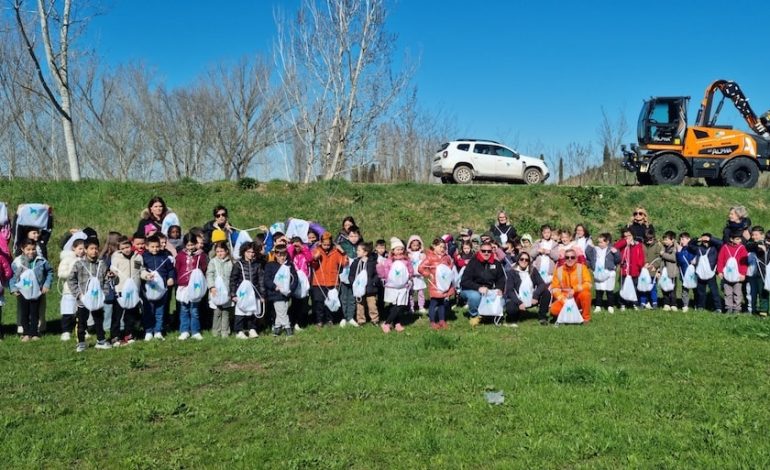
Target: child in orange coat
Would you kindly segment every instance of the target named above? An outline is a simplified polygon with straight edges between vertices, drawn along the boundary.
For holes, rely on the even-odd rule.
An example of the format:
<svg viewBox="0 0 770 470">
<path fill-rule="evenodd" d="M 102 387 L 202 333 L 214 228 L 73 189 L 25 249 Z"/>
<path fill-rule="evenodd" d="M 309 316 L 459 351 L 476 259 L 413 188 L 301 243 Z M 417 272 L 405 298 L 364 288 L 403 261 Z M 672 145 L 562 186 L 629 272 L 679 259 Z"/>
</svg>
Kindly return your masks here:
<svg viewBox="0 0 770 470">
<path fill-rule="evenodd" d="M 429 308 L 429 316 L 431 328 L 435 330 L 447 328 L 446 319 L 446 311 L 448 300 L 455 292 L 454 286 L 451 277 L 439 279 L 439 276 L 446 277 L 454 264 L 451 257 L 446 252 L 446 244 L 442 239 L 438 238 L 433 240 L 431 247 L 427 253 L 425 258 L 419 266 L 418 271 L 428 282 L 428 288 L 430 297 Z M 447 269 L 438 269 L 441 265 L 445 266 Z"/>
</svg>

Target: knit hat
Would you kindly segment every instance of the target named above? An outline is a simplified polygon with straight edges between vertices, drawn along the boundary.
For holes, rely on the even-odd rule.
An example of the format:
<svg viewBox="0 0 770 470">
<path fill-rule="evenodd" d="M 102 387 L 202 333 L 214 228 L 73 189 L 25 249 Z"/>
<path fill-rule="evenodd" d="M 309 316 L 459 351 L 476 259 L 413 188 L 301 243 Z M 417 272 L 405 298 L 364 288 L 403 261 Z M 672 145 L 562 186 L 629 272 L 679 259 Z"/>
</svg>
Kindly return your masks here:
<svg viewBox="0 0 770 470">
<path fill-rule="evenodd" d="M 530 242 L 531 244 L 533 241 L 533 239 L 531 235 L 526 233 L 521 236 L 521 240 L 522 242 L 525 241 L 525 240 Z"/>
<path fill-rule="evenodd" d="M 391 251 L 392 251 L 399 247 L 401 248 L 405 248 L 404 244 L 403 243 L 400 239 L 396 237 L 392 237 L 390 240 L 390 247 Z"/>
<path fill-rule="evenodd" d="M 473 233 L 471 229 L 469 228 L 464 228 L 460 230 L 460 235 L 463 236 L 468 236 L 470 237 Z"/>
<path fill-rule="evenodd" d="M 228 240 L 226 234 L 223 230 L 219 229 L 215 229 L 212 233 L 211 238 L 211 243 L 215 243 Z"/>
</svg>

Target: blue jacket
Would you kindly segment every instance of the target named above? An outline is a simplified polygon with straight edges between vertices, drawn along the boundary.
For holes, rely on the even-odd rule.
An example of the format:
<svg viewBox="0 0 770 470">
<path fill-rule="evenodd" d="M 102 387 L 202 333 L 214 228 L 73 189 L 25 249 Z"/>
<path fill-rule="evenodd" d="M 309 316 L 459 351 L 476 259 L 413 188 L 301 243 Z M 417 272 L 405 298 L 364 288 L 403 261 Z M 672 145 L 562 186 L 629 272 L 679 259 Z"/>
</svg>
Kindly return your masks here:
<svg viewBox="0 0 770 470">
<path fill-rule="evenodd" d="M 708 260 L 712 269 L 716 269 L 717 263 L 718 253 L 723 244 L 723 241 L 710 235 L 708 246 L 706 247 L 699 245 L 697 239 L 692 239 L 688 245 L 688 250 L 694 254 L 696 266 L 701 256 L 708 256 Z"/>
<path fill-rule="evenodd" d="M 696 257 L 695 253 L 691 252 L 688 247 L 684 247 L 679 251 L 677 252 L 676 257 L 677 262 L 680 272 L 680 276 L 684 275 L 684 273 L 695 258 Z"/>
<path fill-rule="evenodd" d="M 12 293 L 18 292 L 16 285 L 19 281 L 19 277 L 25 269 L 32 269 L 39 284 L 40 288 L 45 288 L 50 289 L 53 281 L 53 269 L 50 264 L 45 258 L 38 256 L 33 260 L 29 260 L 25 255 L 19 255 L 12 263 L 13 276 L 9 283 L 10 291 Z"/>
<path fill-rule="evenodd" d="M 176 279 L 176 271 L 174 265 L 174 260 L 166 253 L 162 251 L 155 255 L 150 254 L 149 251 L 145 251 L 142 255 L 144 266 L 143 270 L 148 272 L 157 271 L 165 282 L 169 279 Z"/>
<path fill-rule="evenodd" d="M 263 280 L 266 297 L 269 302 L 275 302 L 288 301 L 292 296 L 287 296 L 276 290 L 276 286 L 274 279 L 282 265 L 275 261 L 265 264 Z M 285 264 L 290 267 L 290 290 L 293 292 L 297 287 L 298 279 L 296 270 L 292 262 L 287 260 Z"/>
</svg>

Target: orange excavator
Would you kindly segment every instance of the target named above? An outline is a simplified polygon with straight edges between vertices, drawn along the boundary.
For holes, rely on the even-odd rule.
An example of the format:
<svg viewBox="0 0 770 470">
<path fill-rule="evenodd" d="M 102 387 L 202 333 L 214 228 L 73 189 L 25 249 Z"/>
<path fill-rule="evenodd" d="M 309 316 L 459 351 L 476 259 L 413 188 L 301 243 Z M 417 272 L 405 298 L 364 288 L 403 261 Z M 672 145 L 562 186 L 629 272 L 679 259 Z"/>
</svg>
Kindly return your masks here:
<svg viewBox="0 0 770 470">
<path fill-rule="evenodd" d="M 716 80 L 707 87 L 694 126 L 688 127 L 687 118 L 687 107 L 691 97 L 654 97 L 644 102 L 638 121 L 638 143 L 620 147 L 624 155 L 623 165 L 626 169 L 636 173 L 640 185 L 656 184 L 679 185 L 687 177 L 704 178 L 709 186 L 726 186 L 750 188 L 756 185 L 760 172 L 770 170 L 770 110 L 760 117 L 756 115 L 738 84 L 727 80 Z M 747 133 L 728 126 L 717 125 L 717 120 L 726 99 L 730 100 L 754 133 Z M 712 114 L 716 91 L 720 91 L 722 96 Z"/>
</svg>

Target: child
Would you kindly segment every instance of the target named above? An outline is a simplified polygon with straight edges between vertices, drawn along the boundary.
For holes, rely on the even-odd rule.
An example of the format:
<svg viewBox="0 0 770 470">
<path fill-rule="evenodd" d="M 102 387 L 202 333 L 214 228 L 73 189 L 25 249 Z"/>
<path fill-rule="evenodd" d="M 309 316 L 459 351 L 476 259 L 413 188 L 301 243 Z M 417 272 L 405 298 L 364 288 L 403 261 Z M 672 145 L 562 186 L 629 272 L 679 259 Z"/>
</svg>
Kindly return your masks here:
<svg viewBox="0 0 770 470">
<path fill-rule="evenodd" d="M 167 287 L 173 287 L 176 274 L 173 261 L 167 253 L 162 252 L 159 236 L 150 236 L 147 240 L 147 251 L 142 255 L 143 263 L 143 268 L 141 272 L 141 278 L 146 281 L 152 281 L 156 271 L 159 275 L 161 282 Z M 154 339 L 161 340 L 165 339 L 162 333 L 164 321 L 164 315 L 169 295 L 168 290 L 157 300 L 144 299 L 144 313 L 145 342 Z"/>
<path fill-rule="evenodd" d="M 169 257 L 175 258 L 179 252 L 176 247 L 170 244 L 167 236 L 160 232 L 158 232 L 156 236 L 159 238 L 162 252 L 167 253 Z M 196 245 L 197 248 L 197 242 Z"/>
<path fill-rule="evenodd" d="M 648 270 L 652 280 L 652 290 L 648 292 L 640 292 L 639 300 L 639 304 L 646 309 L 657 308 L 658 304 L 657 293 L 657 279 L 659 276 L 659 270 L 662 265 L 662 261 L 660 254 L 663 249 L 662 245 L 656 239 L 654 228 L 648 228 L 645 233 L 644 244 L 645 263 L 644 267 Z"/>
<path fill-rule="evenodd" d="M 11 261 L 7 251 L 7 246 L 3 245 L 0 249 L 0 340 L 2 340 L 4 336 L 2 325 L 2 309 L 5 304 L 4 289 L 4 285 L 10 282 L 13 276 L 12 261 Z M 0 235 L 0 237 L 4 237 L 4 235 Z"/>
<path fill-rule="evenodd" d="M 121 237 L 118 241 L 118 251 L 112 254 L 110 268 L 114 275 L 113 281 L 117 298 L 113 308 L 110 332 L 113 346 L 124 346 L 135 342 L 134 335 L 137 329 L 135 325 L 139 324 L 141 303 L 126 308 L 122 305 L 128 306 L 137 302 L 141 283 L 141 273 L 144 266 L 142 256 L 134 252 L 132 248 L 132 242 L 126 237 Z M 130 280 L 137 291 L 126 290 Z M 121 322 L 123 322 L 123 329 L 121 332 Z"/>
<path fill-rule="evenodd" d="M 60 254 L 60 263 L 57 270 L 58 278 L 63 281 L 62 291 L 62 295 L 60 303 L 61 323 L 62 330 L 61 341 L 69 341 L 75 324 L 75 317 L 77 309 L 77 300 L 74 295 L 70 292 L 68 280 L 78 260 L 83 258 L 85 254 L 85 246 L 83 238 L 79 238 L 69 243 L 69 240 Z"/>
<path fill-rule="evenodd" d="M 173 247 L 176 252 L 183 250 L 184 246 L 181 229 L 180 225 L 171 225 L 168 230 L 167 234 L 168 244 Z"/>
<path fill-rule="evenodd" d="M 712 237 L 710 233 L 703 233 L 699 239 L 690 241 L 688 248 L 695 256 L 694 263 L 696 267 L 696 273 L 698 264 L 707 261 L 709 266 L 712 271 L 711 276 L 704 279 L 702 275 L 697 275 L 696 301 L 698 309 L 706 309 L 706 290 L 708 289 L 712 298 L 713 306 L 715 313 L 721 313 L 722 307 L 722 300 L 718 289 L 716 277 L 713 272 L 717 264 L 718 253 L 722 246 L 722 241 L 716 237 Z"/>
<path fill-rule="evenodd" d="M 552 238 L 552 229 L 548 224 L 540 226 L 541 238 L 533 246 L 530 251 L 530 255 L 533 261 L 532 264 L 538 271 L 545 283 L 550 284 L 552 280 L 554 269 L 559 256 L 555 241 Z"/>
<path fill-rule="evenodd" d="M 398 333 L 405 330 L 399 321 L 408 309 L 409 303 L 410 285 L 409 281 L 413 275 L 411 262 L 405 252 L 404 243 L 399 239 L 395 237 L 390 239 L 391 249 L 389 258 L 377 266 L 377 272 L 384 284 L 384 301 L 390 304 L 387 320 L 380 324 L 383 332 L 387 334 L 394 328 Z M 403 276 L 399 275 L 398 271 L 405 268 L 407 273 Z M 407 282 L 401 282 L 404 278 Z"/>
<path fill-rule="evenodd" d="M 388 256 L 386 242 L 384 239 L 378 239 L 375 244 L 376 261 L 378 265 L 386 260 Z M 378 290 L 377 297 L 377 306 L 378 312 L 385 312 L 384 295 L 384 286 L 378 276 L 377 281 Z"/>
<path fill-rule="evenodd" d="M 132 250 L 136 255 L 142 256 L 146 249 L 145 235 L 141 232 L 136 232 L 132 238 Z"/>
<path fill-rule="evenodd" d="M 614 289 L 616 282 L 616 269 L 621 260 L 621 256 L 617 249 L 611 246 L 612 240 L 611 234 L 607 233 L 603 233 L 598 236 L 596 246 L 589 246 L 586 254 L 588 266 L 594 276 L 596 296 L 594 301 L 595 305 L 594 312 L 601 312 L 603 306 L 610 313 L 614 313 L 614 306 L 616 302 Z"/>
<path fill-rule="evenodd" d="M 425 306 L 425 289 L 427 286 L 423 278 L 418 271 L 419 266 L 426 257 L 423 248 L 423 240 L 417 235 L 413 235 L 409 237 L 407 244 L 407 253 L 412 265 L 413 276 L 412 281 L 412 293 L 410 293 L 410 308 L 413 313 L 416 310 L 419 314 L 427 313 Z M 416 309 L 413 297 L 416 292 L 417 302 Z"/>
<path fill-rule="evenodd" d="M 53 270 L 45 258 L 37 254 L 36 244 L 34 240 L 27 239 L 20 244 L 21 253 L 12 263 L 13 276 L 10 283 L 11 293 L 15 295 L 19 304 L 20 320 L 22 331 L 21 341 L 26 342 L 39 340 L 39 325 L 41 306 L 44 296 L 50 289 L 53 279 Z M 32 271 L 33 275 L 28 279 L 20 280 L 26 271 Z M 39 293 L 30 291 L 35 291 L 35 283 L 39 288 Z M 22 282 L 22 289 L 17 285 Z M 27 289 L 24 287 L 32 287 Z"/>
<path fill-rule="evenodd" d="M 763 281 L 766 275 L 767 253 L 765 242 L 765 232 L 763 227 L 759 226 L 754 226 L 751 230 L 751 238 L 746 244 L 747 251 L 749 252 L 748 258 L 749 268 L 746 275 L 747 293 L 747 305 L 749 313 L 766 316 L 767 308 L 761 309 L 759 303 L 767 298 L 767 292 L 764 288 Z"/>
<path fill-rule="evenodd" d="M 207 281 L 209 288 L 209 306 L 213 313 L 212 333 L 214 337 L 220 336 L 224 338 L 228 337 L 230 333 L 230 319 L 233 313 L 233 304 L 228 290 L 226 297 L 227 301 L 221 304 L 215 304 L 214 299 L 218 297 L 217 287 L 217 279 L 220 279 L 220 286 L 223 283 L 225 289 L 228 288 L 233 266 L 228 243 L 224 241 L 219 241 L 214 243 L 214 255 L 207 267 Z"/>
<path fill-rule="evenodd" d="M 719 251 L 717 262 L 717 273 L 719 279 L 722 280 L 722 286 L 725 297 L 725 308 L 727 314 L 737 314 L 741 312 L 743 299 L 743 289 L 748 266 L 748 253 L 743 243 L 743 231 L 735 230 L 730 233 L 729 243 L 723 244 Z M 736 266 L 733 264 L 737 264 L 737 273 L 735 272 Z M 735 262 L 731 261 L 734 257 Z"/>
<path fill-rule="evenodd" d="M 331 233 L 325 232 L 322 236 L 319 245 L 313 251 L 313 261 L 311 265 L 313 273 L 311 284 L 312 307 L 316 318 L 316 323 L 319 328 L 325 325 L 329 326 L 333 325 L 332 313 L 325 303 L 329 292 L 339 286 L 339 274 L 343 267 L 348 264 L 348 259 L 341 247 L 333 245 Z"/>
<path fill-rule="evenodd" d="M 691 295 L 694 290 L 684 287 L 684 277 L 688 268 L 693 262 L 696 255 L 687 248 L 691 240 L 690 234 L 687 232 L 681 232 L 678 237 L 679 241 L 676 247 L 676 256 L 679 273 L 680 274 L 679 278 L 682 282 L 681 294 L 682 310 L 684 312 L 688 312 Z"/>
<path fill-rule="evenodd" d="M 621 230 L 621 239 L 614 244 L 614 248 L 620 253 L 620 260 L 621 290 L 627 276 L 632 279 L 633 286 L 636 292 L 637 299 L 639 299 L 639 293 L 637 289 L 637 284 L 638 278 L 645 263 L 645 255 L 643 247 L 636 239 L 632 231 L 627 226 Z M 622 298 L 621 305 L 621 310 L 625 310 L 627 306 L 632 306 L 638 308 L 636 303 Z"/>
<path fill-rule="evenodd" d="M 310 264 L 312 261 L 312 255 L 309 247 L 303 243 L 301 237 L 295 236 L 287 247 L 288 256 L 292 263 L 299 279 L 303 275 L 309 284 L 310 274 Z M 289 312 L 290 319 L 294 327 L 295 331 L 300 331 L 307 326 L 309 309 L 308 296 L 300 298 L 294 297 L 290 305 Z"/>
<path fill-rule="evenodd" d="M 572 231 L 566 228 L 559 231 L 560 242 L 558 246 L 558 261 L 557 266 L 562 266 L 565 262 L 564 256 L 567 251 L 571 250 L 575 250 L 577 257 L 577 262 L 581 264 L 586 264 L 585 252 L 572 237 Z"/>
<path fill-rule="evenodd" d="M 428 280 L 430 297 L 429 312 L 430 325 L 433 330 L 446 329 L 446 312 L 448 299 L 455 294 L 454 282 L 450 282 L 448 290 L 441 290 L 437 282 L 437 269 L 439 265 L 444 265 L 451 270 L 453 264 L 452 260 L 446 252 L 446 245 L 442 239 L 437 238 L 433 240 L 432 245 L 425 258 L 419 266 L 419 273 Z"/>
<path fill-rule="evenodd" d="M 237 306 L 238 298 L 238 289 L 243 281 L 249 281 L 255 291 L 255 295 L 259 303 L 265 297 L 264 286 L 264 271 L 262 265 L 264 257 L 261 253 L 263 248 L 259 242 L 248 242 L 241 245 L 240 252 L 240 260 L 234 263 L 229 282 L 232 300 Z M 259 310 L 247 312 L 235 307 L 235 325 L 236 338 L 240 339 L 257 338 L 258 334 L 256 330 L 256 318 L 264 315 Z"/>
<path fill-rule="evenodd" d="M 660 252 L 660 257 L 662 261 L 662 265 L 657 278 L 660 279 L 663 269 L 674 284 L 674 288 L 668 292 L 662 291 L 663 301 L 663 311 L 677 311 L 676 296 L 676 282 L 678 270 L 677 252 L 676 241 L 675 242 L 676 234 L 672 231 L 668 231 L 664 233 L 662 240 L 662 248 Z"/>
<path fill-rule="evenodd" d="M 593 246 L 593 242 L 589 233 L 585 225 L 581 223 L 575 226 L 573 234 L 573 238 L 578 246 L 585 254 L 589 246 Z"/>
<path fill-rule="evenodd" d="M 518 253 L 525 252 L 529 254 L 532 248 L 533 240 L 532 235 L 526 233 L 521 236 L 520 242 L 520 248 L 518 249 Z"/>
<path fill-rule="evenodd" d="M 343 273 L 340 278 L 339 293 L 343 317 L 340 323 L 341 328 L 347 324 L 353 326 L 359 326 L 355 319 L 356 309 L 355 300 L 352 293 L 352 288 L 348 281 L 348 276 Z M 342 231 L 338 237 L 339 245 L 347 257 L 349 266 L 351 260 L 356 259 L 357 246 L 362 242 L 360 232 L 357 226 L 353 225 L 348 227 L 346 236 L 342 236 Z"/>
<path fill-rule="evenodd" d="M 264 280 L 264 287 L 267 302 L 271 304 L 275 313 L 275 317 L 273 327 L 273 336 L 279 336 L 284 330 L 287 336 L 293 336 L 293 331 L 289 316 L 289 305 L 291 298 L 291 293 L 296 289 L 298 280 L 296 271 L 293 264 L 289 260 L 287 250 L 285 244 L 277 245 L 274 254 L 274 261 L 269 262 L 265 265 Z M 289 269 L 289 288 L 288 293 L 280 291 L 280 287 L 275 283 L 279 270 L 286 265 Z"/>
<path fill-rule="evenodd" d="M 85 305 L 84 296 L 98 295 L 89 289 L 93 288 L 89 284 L 92 278 L 96 279 L 105 297 L 109 288 L 107 281 L 115 275 L 99 257 L 99 243 L 95 238 L 90 238 L 85 241 L 85 256 L 77 261 L 68 279 L 69 290 L 77 300 L 77 319 L 78 323 L 77 332 L 78 343 L 75 352 L 84 352 L 87 347 L 85 340 L 88 317 L 93 316 L 97 337 L 96 349 L 110 349 L 111 345 L 105 340 L 104 321 L 104 297 L 102 297 L 101 305 L 91 311 Z"/>
<path fill-rule="evenodd" d="M 191 232 L 183 237 L 184 250 L 177 254 L 175 264 L 177 276 L 177 302 L 182 297 L 180 309 L 180 331 L 179 340 L 183 341 L 189 339 L 202 340 L 199 312 L 200 300 L 194 300 L 189 297 L 195 287 L 190 285 L 190 278 L 193 271 L 197 269 L 204 273 L 207 268 L 207 257 L 198 247 L 198 240 Z M 205 290 L 205 285 L 201 288 Z"/>
<path fill-rule="evenodd" d="M 360 243 L 357 248 L 357 258 L 352 262 L 350 270 L 350 283 L 352 286 L 361 271 L 365 271 L 367 276 L 367 282 L 365 292 L 365 296 L 356 298 L 356 320 L 358 325 L 362 325 L 366 323 L 366 317 L 367 311 L 371 322 L 375 325 L 379 325 L 379 312 L 377 304 L 379 288 L 382 285 L 377 276 L 377 257 L 373 253 L 373 247 L 371 243 Z"/>
</svg>

